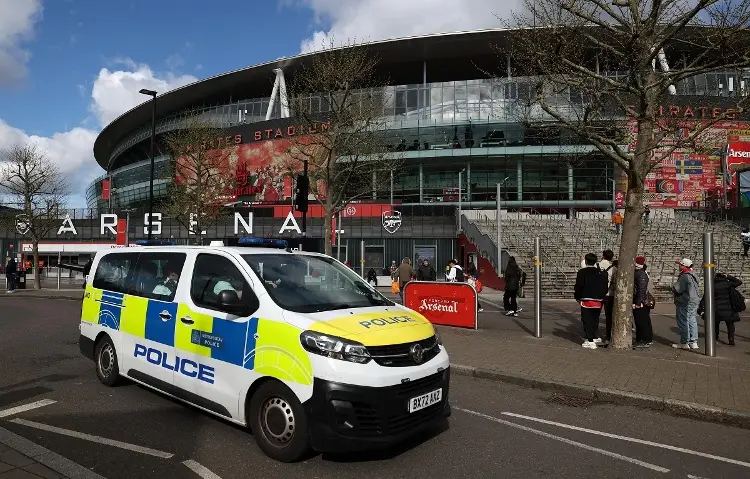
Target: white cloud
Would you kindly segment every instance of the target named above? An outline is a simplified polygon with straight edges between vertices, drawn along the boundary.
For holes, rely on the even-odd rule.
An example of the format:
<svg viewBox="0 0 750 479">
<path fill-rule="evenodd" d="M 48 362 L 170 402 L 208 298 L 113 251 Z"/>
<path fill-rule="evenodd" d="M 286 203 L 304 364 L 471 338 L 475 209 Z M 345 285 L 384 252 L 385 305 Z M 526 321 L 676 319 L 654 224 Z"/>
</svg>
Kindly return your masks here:
<svg viewBox="0 0 750 479">
<path fill-rule="evenodd" d="M 106 68 L 101 69 L 93 85 L 92 94 L 91 112 L 95 114 L 102 127 L 137 105 L 150 99 L 138 92 L 144 88 L 156 91 L 160 94 L 188 84 L 197 81 L 197 78 L 191 75 L 176 75 L 169 72 L 160 77 L 146 64 L 137 64 L 130 59 L 121 59 L 116 61 L 127 66 L 128 70 L 118 70 L 112 71 Z"/>
<path fill-rule="evenodd" d="M 301 3 L 313 11 L 316 22 L 323 27 L 301 43 L 302 53 L 317 50 L 334 38 L 335 43 L 344 43 L 348 41 L 374 41 L 392 38 L 437 33 L 502 27 L 501 21 L 496 17 L 507 18 L 511 12 L 519 10 L 522 5 L 522 0 L 453 0 L 448 2 L 438 0 L 301 0 Z"/>
<path fill-rule="evenodd" d="M 23 48 L 23 44 L 33 37 L 35 24 L 41 19 L 42 9 L 41 0 L 0 0 L 0 86 L 16 86 L 24 80 L 27 74 L 27 63 L 31 56 L 30 52 Z"/>
<path fill-rule="evenodd" d="M 125 112 L 150 98 L 138 93 L 143 88 L 154 90 L 161 94 L 197 80 L 194 76 L 155 73 L 149 66 L 137 63 L 129 59 L 119 59 L 112 63 L 125 67 L 121 69 L 112 69 L 102 68 L 93 83 L 89 108 L 96 120 L 97 128 L 87 128 L 88 119 L 81 120 L 81 125 L 67 131 L 55 133 L 48 137 L 31 135 L 0 120 L 0 150 L 14 145 L 29 142 L 37 144 L 70 180 L 73 196 L 70 201 L 74 207 L 85 207 L 85 189 L 92 180 L 104 174 L 93 158 L 93 144 L 100 129 Z M 85 95 L 86 89 L 85 85 L 75 85 L 81 94 Z"/>
</svg>

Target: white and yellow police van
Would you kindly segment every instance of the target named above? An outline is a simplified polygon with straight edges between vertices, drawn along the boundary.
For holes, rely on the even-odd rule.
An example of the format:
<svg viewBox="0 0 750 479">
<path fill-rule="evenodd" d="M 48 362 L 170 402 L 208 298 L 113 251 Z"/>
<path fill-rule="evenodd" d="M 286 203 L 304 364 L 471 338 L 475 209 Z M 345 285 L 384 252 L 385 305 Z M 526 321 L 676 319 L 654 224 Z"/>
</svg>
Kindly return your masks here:
<svg viewBox="0 0 750 479">
<path fill-rule="evenodd" d="M 282 239 L 240 238 L 238 247 L 206 246 L 138 246 L 96 253 L 82 303 L 80 351 L 95 362 L 98 379 L 111 387 L 123 376 L 251 429 L 262 451 L 279 461 L 295 461 L 311 449 L 323 452 L 361 450 L 395 443 L 450 415 L 449 395 L 449 358 L 433 325 L 421 315 L 385 298 L 348 267 L 325 255 L 290 250 Z"/>
</svg>

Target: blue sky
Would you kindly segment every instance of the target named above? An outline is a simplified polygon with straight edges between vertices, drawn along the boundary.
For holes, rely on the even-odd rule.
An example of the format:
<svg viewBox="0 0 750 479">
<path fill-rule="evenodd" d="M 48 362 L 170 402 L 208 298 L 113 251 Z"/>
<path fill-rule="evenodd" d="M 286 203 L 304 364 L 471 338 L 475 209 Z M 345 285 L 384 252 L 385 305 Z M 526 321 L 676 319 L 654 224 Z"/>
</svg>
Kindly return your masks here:
<svg viewBox="0 0 750 479">
<path fill-rule="evenodd" d="M 147 98 L 137 93 L 143 87 L 163 92 L 217 74 L 317 48 L 332 37 L 337 41 L 364 41 L 440 32 L 497 27 L 499 22 L 491 15 L 519 6 L 520 0 L 261 0 L 0 0 L 0 149 L 31 141 L 40 146 L 70 180 L 72 194 L 71 207 L 85 207 L 84 191 L 89 182 L 104 173 L 93 160 L 92 147 L 97 134 L 110 121 Z"/>
</svg>

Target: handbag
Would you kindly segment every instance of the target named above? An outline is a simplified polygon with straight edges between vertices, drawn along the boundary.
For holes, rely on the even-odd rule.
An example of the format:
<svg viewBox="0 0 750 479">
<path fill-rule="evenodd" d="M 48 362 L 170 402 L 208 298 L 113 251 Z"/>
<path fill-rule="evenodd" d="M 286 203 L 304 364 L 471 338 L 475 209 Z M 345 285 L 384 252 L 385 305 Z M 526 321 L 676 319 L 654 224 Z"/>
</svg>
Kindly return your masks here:
<svg viewBox="0 0 750 479">
<path fill-rule="evenodd" d="M 400 291 L 400 286 L 397 280 L 392 282 L 392 287 L 391 289 L 393 294 L 398 294 Z"/>
</svg>

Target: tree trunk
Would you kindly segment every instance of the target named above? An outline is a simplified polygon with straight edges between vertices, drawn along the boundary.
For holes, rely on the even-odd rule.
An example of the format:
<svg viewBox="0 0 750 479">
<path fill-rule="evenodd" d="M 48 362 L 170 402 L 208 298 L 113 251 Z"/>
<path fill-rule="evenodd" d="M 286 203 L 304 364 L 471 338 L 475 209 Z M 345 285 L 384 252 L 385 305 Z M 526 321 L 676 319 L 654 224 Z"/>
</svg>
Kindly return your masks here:
<svg viewBox="0 0 750 479">
<path fill-rule="evenodd" d="M 638 252 L 639 242 L 642 230 L 642 218 L 644 210 L 643 202 L 644 190 L 642 176 L 630 170 L 626 199 L 625 212 L 622 228 L 622 234 L 619 254 L 615 288 L 611 348 L 616 349 L 632 349 L 631 323 L 633 315 L 632 310 L 635 258 Z"/>
<path fill-rule="evenodd" d="M 324 209 L 324 231 L 323 231 L 325 242 L 325 255 L 333 256 L 332 245 L 333 215 L 333 209 L 332 200 L 328 195 L 325 200 Z"/>
<path fill-rule="evenodd" d="M 39 256 L 38 241 L 33 241 L 32 244 L 33 245 L 32 249 L 33 253 L 32 254 L 33 258 L 32 267 L 32 271 L 34 271 L 34 279 L 35 289 L 40 290 L 41 288 L 41 281 L 39 263 Z M 28 278 L 27 281 L 27 288 L 28 286 Z"/>
</svg>

